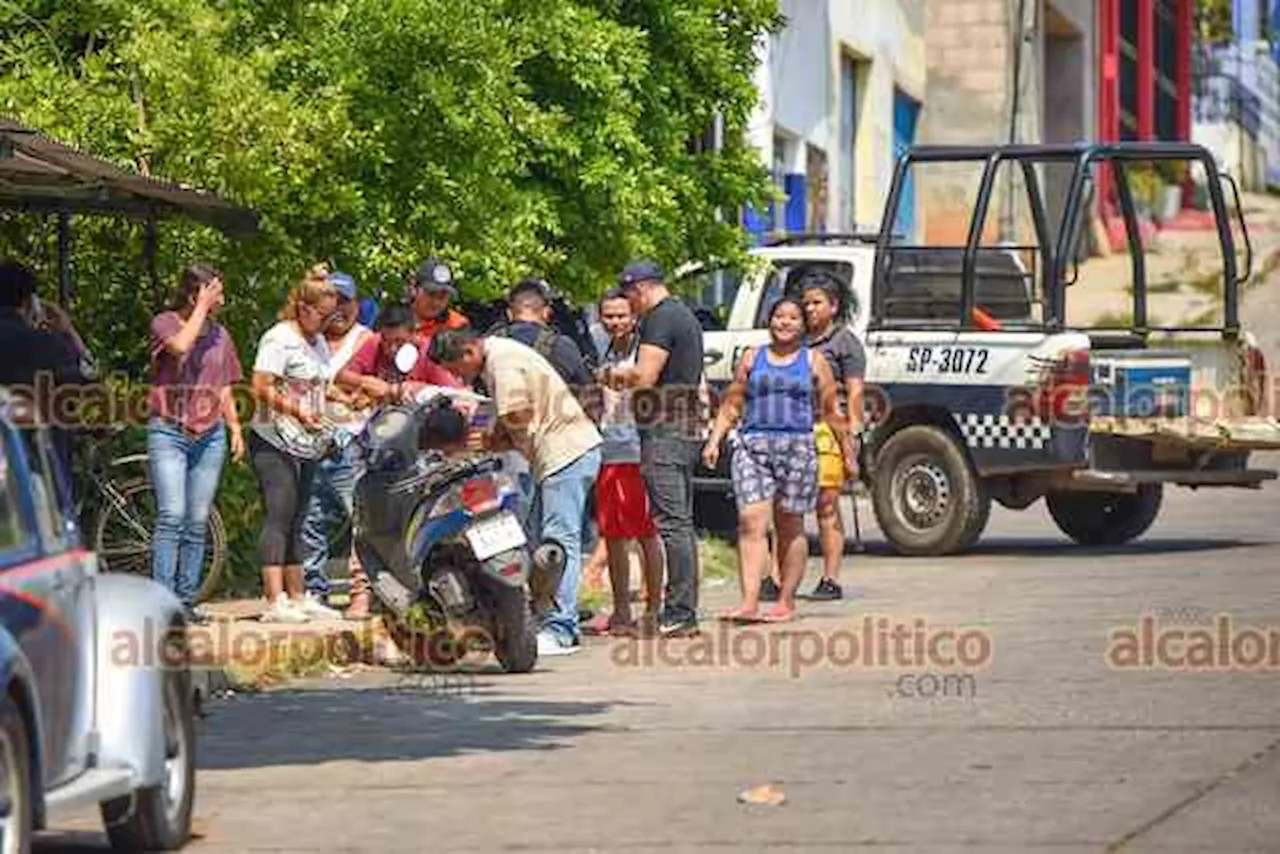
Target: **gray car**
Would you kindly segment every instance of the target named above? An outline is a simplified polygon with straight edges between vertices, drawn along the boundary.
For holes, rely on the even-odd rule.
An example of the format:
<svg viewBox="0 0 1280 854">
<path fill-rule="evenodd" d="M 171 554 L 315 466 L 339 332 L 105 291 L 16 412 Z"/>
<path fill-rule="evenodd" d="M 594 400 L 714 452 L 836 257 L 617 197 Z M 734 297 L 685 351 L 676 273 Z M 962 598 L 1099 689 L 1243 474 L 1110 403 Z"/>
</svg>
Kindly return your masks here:
<svg viewBox="0 0 1280 854">
<path fill-rule="evenodd" d="M 120 851 L 175 850 L 189 840 L 194 795 L 195 731 L 183 612 L 176 597 L 158 583 L 132 574 L 99 574 L 96 555 L 84 547 L 72 515 L 49 431 L 31 424 L 21 406 L 0 389 L 0 684 L 0 854 L 29 851 L 33 831 L 46 827 L 57 810 L 99 804 L 111 843 Z"/>
</svg>

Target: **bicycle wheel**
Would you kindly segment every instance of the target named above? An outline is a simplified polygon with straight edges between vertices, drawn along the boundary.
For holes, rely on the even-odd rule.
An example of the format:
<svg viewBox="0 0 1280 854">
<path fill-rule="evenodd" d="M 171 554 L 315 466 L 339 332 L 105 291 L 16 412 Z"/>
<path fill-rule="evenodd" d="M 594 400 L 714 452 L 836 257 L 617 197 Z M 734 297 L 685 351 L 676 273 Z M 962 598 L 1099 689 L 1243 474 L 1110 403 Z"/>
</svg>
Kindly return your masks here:
<svg viewBox="0 0 1280 854">
<path fill-rule="evenodd" d="M 148 479 L 137 479 L 122 483 L 108 482 L 103 486 L 102 505 L 95 520 L 93 544 L 104 570 L 110 572 L 131 572 L 150 577 L 152 569 L 152 536 L 156 517 L 155 496 Z M 211 508 L 208 524 L 205 557 L 201 584 L 196 594 L 197 603 L 207 601 L 219 584 L 226 560 L 226 531 L 219 512 L 215 506 Z"/>
</svg>

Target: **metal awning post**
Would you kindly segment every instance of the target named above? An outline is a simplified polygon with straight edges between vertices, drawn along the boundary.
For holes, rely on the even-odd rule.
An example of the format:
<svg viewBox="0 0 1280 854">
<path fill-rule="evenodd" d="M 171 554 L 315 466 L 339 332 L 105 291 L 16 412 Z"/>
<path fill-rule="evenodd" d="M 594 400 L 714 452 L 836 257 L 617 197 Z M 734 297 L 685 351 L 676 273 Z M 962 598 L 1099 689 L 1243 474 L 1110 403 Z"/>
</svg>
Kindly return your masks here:
<svg viewBox="0 0 1280 854">
<path fill-rule="evenodd" d="M 157 266 L 158 242 L 156 222 L 154 217 L 148 217 L 145 223 L 143 239 L 143 261 L 150 281 L 152 293 L 155 299 L 155 304 L 159 304 L 163 296 Z"/>
<path fill-rule="evenodd" d="M 70 261 L 71 245 L 71 236 L 70 213 L 63 211 L 58 214 L 57 244 L 58 260 L 58 277 L 59 303 L 65 308 L 69 302 L 73 291 L 73 286 Z"/>
</svg>

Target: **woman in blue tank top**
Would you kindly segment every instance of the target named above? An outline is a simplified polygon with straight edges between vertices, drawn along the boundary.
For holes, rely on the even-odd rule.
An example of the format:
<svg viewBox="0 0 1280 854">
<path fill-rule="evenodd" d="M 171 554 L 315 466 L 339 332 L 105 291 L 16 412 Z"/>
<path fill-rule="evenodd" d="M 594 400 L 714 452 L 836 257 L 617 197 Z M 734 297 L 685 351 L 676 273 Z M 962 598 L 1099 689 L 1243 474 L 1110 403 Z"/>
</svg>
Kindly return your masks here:
<svg viewBox="0 0 1280 854">
<path fill-rule="evenodd" d="M 824 419 L 838 432 L 847 433 L 847 422 L 838 404 L 838 390 L 830 365 L 821 353 L 804 346 L 805 323 L 802 305 L 794 298 L 784 297 L 772 306 L 769 320 L 770 342 L 767 347 L 749 349 L 742 357 L 704 447 L 703 460 L 709 469 L 717 467 L 722 439 L 737 426 L 737 434 L 732 441 L 732 476 L 739 517 L 738 553 L 742 604 L 724 618 L 741 621 L 784 621 L 794 617 L 796 592 L 804 572 L 808 548 L 803 527 L 804 516 L 815 508 L 817 492 L 817 455 L 814 437 L 814 424 Z M 782 575 L 782 589 L 778 604 L 762 616 L 759 612 L 760 579 L 771 560 L 767 534 L 771 514 L 775 524 Z"/>
</svg>

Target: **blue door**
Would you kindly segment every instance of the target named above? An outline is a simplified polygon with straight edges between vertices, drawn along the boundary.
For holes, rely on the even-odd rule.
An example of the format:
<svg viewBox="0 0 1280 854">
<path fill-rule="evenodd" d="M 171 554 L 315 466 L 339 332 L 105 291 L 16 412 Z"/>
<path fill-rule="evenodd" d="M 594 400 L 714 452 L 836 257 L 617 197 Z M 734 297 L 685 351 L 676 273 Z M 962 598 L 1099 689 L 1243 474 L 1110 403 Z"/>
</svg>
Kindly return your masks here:
<svg viewBox="0 0 1280 854">
<path fill-rule="evenodd" d="M 899 91 L 895 91 L 894 102 L 894 129 L 893 136 L 895 161 L 915 142 L 916 128 L 920 104 Z M 908 170 L 903 183 L 894 225 L 895 231 L 903 236 L 906 242 L 914 242 L 916 211 L 913 170 Z"/>
</svg>

